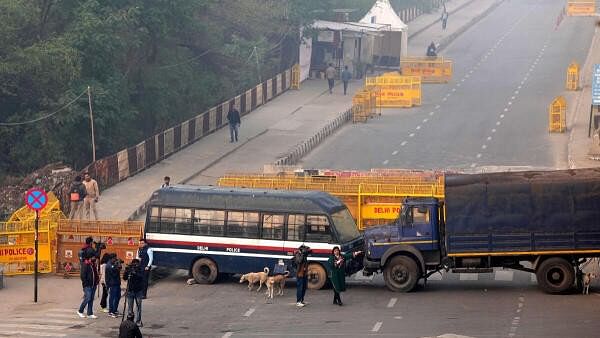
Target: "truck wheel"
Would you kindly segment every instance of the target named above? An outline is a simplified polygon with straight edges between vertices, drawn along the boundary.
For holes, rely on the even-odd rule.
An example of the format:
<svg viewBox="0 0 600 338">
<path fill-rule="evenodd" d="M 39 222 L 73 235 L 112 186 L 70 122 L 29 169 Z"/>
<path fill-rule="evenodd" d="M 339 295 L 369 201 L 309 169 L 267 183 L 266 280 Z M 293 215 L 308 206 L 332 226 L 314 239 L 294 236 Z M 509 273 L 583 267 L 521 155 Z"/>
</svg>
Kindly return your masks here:
<svg viewBox="0 0 600 338">
<path fill-rule="evenodd" d="M 325 270 L 321 264 L 315 263 L 309 263 L 308 268 L 308 289 L 314 290 L 318 290 L 324 287 L 327 281 L 327 275 Z"/>
<path fill-rule="evenodd" d="M 542 290 L 548 293 L 553 294 L 563 293 L 572 287 L 574 282 L 575 276 L 574 268 L 566 259 L 558 257 L 554 257 L 546 260 L 541 263 L 536 272 L 536 274 L 538 285 Z"/>
<path fill-rule="evenodd" d="M 207 258 L 202 258 L 197 260 L 194 264 L 192 268 L 192 274 L 197 283 L 202 284 L 210 284 L 214 283 L 218 276 L 218 271 L 217 266 L 215 262 Z"/>
<path fill-rule="evenodd" d="M 408 292 L 414 289 L 419 279 L 418 274 L 419 269 L 414 259 L 406 256 L 395 256 L 389 260 L 384 269 L 384 278 L 387 288 L 395 292 Z"/>
</svg>

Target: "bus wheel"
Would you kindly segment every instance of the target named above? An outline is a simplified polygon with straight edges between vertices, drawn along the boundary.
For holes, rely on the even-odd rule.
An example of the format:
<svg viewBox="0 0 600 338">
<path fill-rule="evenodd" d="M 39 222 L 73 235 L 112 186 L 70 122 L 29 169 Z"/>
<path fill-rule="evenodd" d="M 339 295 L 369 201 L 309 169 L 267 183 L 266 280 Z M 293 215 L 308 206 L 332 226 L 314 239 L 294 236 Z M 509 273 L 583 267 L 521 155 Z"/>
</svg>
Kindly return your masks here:
<svg viewBox="0 0 600 338">
<path fill-rule="evenodd" d="M 573 286 L 575 277 L 575 272 L 573 267 L 566 259 L 558 257 L 554 257 L 543 261 L 537 269 L 536 274 L 538 285 L 545 292 L 552 294 L 562 293 L 568 290 Z"/>
<path fill-rule="evenodd" d="M 202 258 L 197 260 L 194 264 L 192 268 L 192 274 L 197 283 L 202 284 L 210 284 L 214 283 L 218 276 L 218 271 L 217 266 L 214 261 L 207 258 Z"/>
<path fill-rule="evenodd" d="M 414 259 L 406 256 L 395 256 L 388 261 L 384 269 L 384 280 L 388 289 L 395 292 L 408 292 L 413 290 L 418 281 L 418 273 L 419 269 Z"/>
<path fill-rule="evenodd" d="M 308 289 L 314 290 L 318 290 L 324 287 L 326 283 L 327 279 L 326 271 L 322 265 L 318 263 L 309 263 L 308 268 Z"/>
</svg>

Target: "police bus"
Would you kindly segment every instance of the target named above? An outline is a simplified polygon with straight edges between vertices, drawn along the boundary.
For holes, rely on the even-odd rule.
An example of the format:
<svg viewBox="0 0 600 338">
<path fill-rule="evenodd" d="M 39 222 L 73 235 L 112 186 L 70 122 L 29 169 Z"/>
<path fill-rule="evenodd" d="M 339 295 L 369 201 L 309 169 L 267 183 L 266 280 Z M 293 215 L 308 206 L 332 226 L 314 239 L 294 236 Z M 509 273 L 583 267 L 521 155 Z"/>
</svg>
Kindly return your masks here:
<svg viewBox="0 0 600 338">
<path fill-rule="evenodd" d="M 294 251 L 303 244 L 311 248 L 312 252 L 308 259 L 308 287 L 314 289 L 319 289 L 325 285 L 328 273 L 327 260 L 334 246 L 340 246 L 343 252 L 350 252 L 362 249 L 363 240 L 347 207 L 338 199 L 324 192 L 271 190 L 182 185 L 163 188 L 154 192 L 149 201 L 145 226 L 145 238 L 154 251 L 154 265 L 188 270 L 197 282 L 206 284 L 213 283 L 220 276 L 262 271 L 266 267 L 272 270 L 279 259 L 287 260 L 286 265 L 290 266 Z"/>
</svg>

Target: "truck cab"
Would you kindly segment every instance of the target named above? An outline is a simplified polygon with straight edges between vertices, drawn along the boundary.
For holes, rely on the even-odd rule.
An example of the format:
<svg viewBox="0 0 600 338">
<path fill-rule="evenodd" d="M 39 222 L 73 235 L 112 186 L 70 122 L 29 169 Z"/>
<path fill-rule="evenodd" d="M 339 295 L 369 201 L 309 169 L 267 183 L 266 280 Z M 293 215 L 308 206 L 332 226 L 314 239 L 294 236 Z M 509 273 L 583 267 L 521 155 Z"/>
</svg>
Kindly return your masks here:
<svg viewBox="0 0 600 338">
<path fill-rule="evenodd" d="M 443 252 L 443 231 L 444 215 L 442 202 L 434 198 L 409 198 L 404 201 L 398 218 L 392 223 L 366 229 L 364 233 L 366 252 L 364 260 L 364 273 L 369 275 L 383 270 L 386 285 L 390 290 L 406 292 L 413 290 L 419 279 L 424 277 L 428 270 L 434 270 L 439 266 Z"/>
</svg>

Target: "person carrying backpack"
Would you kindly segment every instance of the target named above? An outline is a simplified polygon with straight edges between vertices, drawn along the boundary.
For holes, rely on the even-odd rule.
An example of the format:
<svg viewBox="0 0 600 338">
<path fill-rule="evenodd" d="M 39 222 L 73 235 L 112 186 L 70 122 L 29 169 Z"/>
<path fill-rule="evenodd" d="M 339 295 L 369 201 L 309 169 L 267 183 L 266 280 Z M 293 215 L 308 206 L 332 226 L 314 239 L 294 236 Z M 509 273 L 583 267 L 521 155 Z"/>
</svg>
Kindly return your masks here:
<svg viewBox="0 0 600 338">
<path fill-rule="evenodd" d="M 307 260 L 308 256 L 311 252 L 310 248 L 302 244 L 294 253 L 293 263 L 296 268 L 296 278 L 297 296 L 297 300 L 296 307 L 303 307 L 307 304 L 304 301 L 304 297 L 306 292 L 307 286 L 308 268 L 308 264 Z"/>
<path fill-rule="evenodd" d="M 69 196 L 70 202 L 70 210 L 69 219 L 73 220 L 76 216 L 81 220 L 83 212 L 82 207 L 84 199 L 87 194 L 85 186 L 82 182 L 81 176 L 76 176 L 70 188 L 70 192 Z"/>
</svg>

